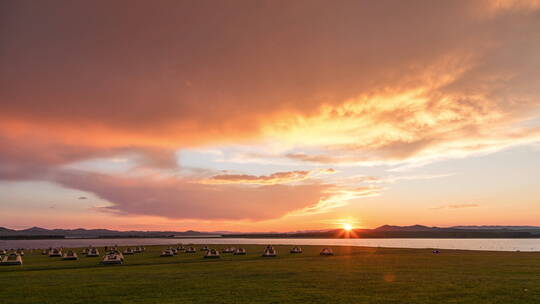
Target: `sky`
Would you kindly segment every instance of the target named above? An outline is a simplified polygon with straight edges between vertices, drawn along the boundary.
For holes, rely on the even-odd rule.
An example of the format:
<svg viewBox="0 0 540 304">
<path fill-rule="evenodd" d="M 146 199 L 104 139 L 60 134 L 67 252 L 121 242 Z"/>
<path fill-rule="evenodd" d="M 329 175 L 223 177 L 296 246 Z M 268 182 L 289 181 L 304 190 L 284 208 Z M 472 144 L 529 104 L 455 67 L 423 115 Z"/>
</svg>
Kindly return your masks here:
<svg viewBox="0 0 540 304">
<path fill-rule="evenodd" d="M 150 1 L 9 1 L 0 2 L 0 226 L 19 229 L 37 226 L 48 228 L 105 228 L 121 230 L 294 231 L 341 227 L 345 222 L 356 228 L 373 228 L 383 224 L 444 226 L 461 225 L 540 225 L 540 0 L 419 1 L 322 1 L 318 0 Z"/>
</svg>

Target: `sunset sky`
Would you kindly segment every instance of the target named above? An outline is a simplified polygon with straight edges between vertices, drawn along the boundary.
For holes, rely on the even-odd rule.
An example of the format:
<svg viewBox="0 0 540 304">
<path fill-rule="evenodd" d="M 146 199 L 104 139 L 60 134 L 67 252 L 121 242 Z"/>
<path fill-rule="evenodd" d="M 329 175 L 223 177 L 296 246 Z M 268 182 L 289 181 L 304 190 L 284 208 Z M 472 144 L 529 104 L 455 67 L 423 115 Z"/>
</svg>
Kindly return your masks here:
<svg viewBox="0 0 540 304">
<path fill-rule="evenodd" d="M 0 1 L 0 226 L 19 229 L 37 226 L 48 228 L 105 228 L 122 230 L 291 231 L 340 227 L 344 222 L 369 229 L 384 224 L 407 225 L 540 225 L 540 1 L 431 1 L 332 1 L 306 0 L 262 1 L 244 0 L 222 1 L 21 1 Z"/>
</svg>

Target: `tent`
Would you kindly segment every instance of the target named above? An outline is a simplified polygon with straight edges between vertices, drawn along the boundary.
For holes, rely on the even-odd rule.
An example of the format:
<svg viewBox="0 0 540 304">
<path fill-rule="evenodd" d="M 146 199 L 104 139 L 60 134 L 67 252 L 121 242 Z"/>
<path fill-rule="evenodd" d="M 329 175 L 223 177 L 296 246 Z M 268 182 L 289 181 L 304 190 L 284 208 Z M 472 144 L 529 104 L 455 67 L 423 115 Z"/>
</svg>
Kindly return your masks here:
<svg viewBox="0 0 540 304">
<path fill-rule="evenodd" d="M 0 262 L 0 265 L 22 265 L 23 263 L 22 258 L 19 254 L 15 253 L 12 253 L 8 255 L 3 257 Z"/>
<path fill-rule="evenodd" d="M 110 253 L 105 255 L 101 263 L 104 264 L 122 264 L 123 262 L 123 256 L 119 255 L 121 254 L 114 253 Z"/>
<path fill-rule="evenodd" d="M 245 248 L 237 248 L 234 253 L 234 255 L 246 255 L 247 253 Z"/>
<path fill-rule="evenodd" d="M 235 253 L 236 249 L 233 247 L 226 247 L 228 248 L 224 248 L 222 251 L 222 253 Z"/>
<path fill-rule="evenodd" d="M 168 249 L 167 249 L 163 251 L 162 252 L 160 256 L 163 257 L 170 257 L 174 256 L 174 252 L 172 250 Z"/>
<path fill-rule="evenodd" d="M 269 246 L 271 247 L 267 247 L 264 252 L 262 256 L 265 257 L 275 257 L 277 256 L 277 252 L 276 251 L 273 247 Z"/>
<path fill-rule="evenodd" d="M 86 254 L 86 257 L 99 257 L 99 250 L 98 252 L 97 248 L 90 248 Z"/>
<path fill-rule="evenodd" d="M 292 254 L 298 254 L 303 252 L 302 248 L 301 248 L 297 246 L 296 246 L 294 247 L 290 250 L 291 255 Z"/>
<path fill-rule="evenodd" d="M 70 250 L 64 254 L 62 259 L 65 260 L 77 260 L 78 258 L 77 254 L 74 251 Z"/>
<path fill-rule="evenodd" d="M 334 255 L 333 252 L 334 251 L 330 248 L 323 248 L 320 253 L 321 256 L 330 256 Z"/>
<path fill-rule="evenodd" d="M 52 249 L 49 253 L 49 257 L 62 257 L 62 251 L 59 249 Z"/>
<path fill-rule="evenodd" d="M 220 254 L 218 250 L 214 249 L 211 249 L 207 251 L 204 257 L 205 258 L 220 258 Z"/>
</svg>

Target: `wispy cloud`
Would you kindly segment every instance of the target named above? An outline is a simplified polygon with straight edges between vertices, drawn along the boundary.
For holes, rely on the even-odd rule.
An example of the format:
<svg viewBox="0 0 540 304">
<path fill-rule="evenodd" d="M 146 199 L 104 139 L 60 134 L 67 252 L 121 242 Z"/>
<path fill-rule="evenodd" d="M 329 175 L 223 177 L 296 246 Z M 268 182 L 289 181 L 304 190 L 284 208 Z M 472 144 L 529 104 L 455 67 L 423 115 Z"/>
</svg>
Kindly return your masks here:
<svg viewBox="0 0 540 304">
<path fill-rule="evenodd" d="M 437 210 L 452 209 L 456 209 L 473 208 L 480 207 L 480 205 L 475 203 L 466 203 L 462 204 L 451 204 L 434 207 L 433 207 L 429 209 Z"/>
<path fill-rule="evenodd" d="M 184 219 L 242 219 L 261 220 L 281 217 L 291 211 L 300 209 L 315 205 L 322 199 L 334 196 L 327 191 L 335 186 L 317 183 L 297 185 L 264 185 L 253 187 L 246 187 L 239 185 L 210 185 L 176 178 L 124 177 L 85 172 L 65 171 L 56 172 L 54 180 L 64 186 L 92 193 L 101 198 L 111 202 L 111 206 L 101 207 L 102 211 L 114 212 L 118 214 L 133 215 L 155 215 L 169 218 Z"/>
<path fill-rule="evenodd" d="M 294 216 L 303 215 L 301 216 L 319 214 L 329 212 L 330 210 L 348 205 L 350 201 L 363 198 L 376 196 L 380 194 L 381 188 L 375 186 L 357 187 L 336 186 L 328 188 L 324 192 L 325 196 L 322 197 L 317 204 L 311 205 L 299 210 L 293 211 L 288 214 L 290 216 Z"/>
<path fill-rule="evenodd" d="M 331 174 L 335 172 L 335 170 L 330 168 L 328 169 L 323 169 L 304 171 L 298 171 L 278 172 L 267 175 L 263 175 L 233 174 L 225 174 L 215 175 L 201 182 L 208 184 L 232 184 L 236 183 L 241 184 L 276 184 L 296 182 L 302 181 L 322 174 Z"/>
</svg>

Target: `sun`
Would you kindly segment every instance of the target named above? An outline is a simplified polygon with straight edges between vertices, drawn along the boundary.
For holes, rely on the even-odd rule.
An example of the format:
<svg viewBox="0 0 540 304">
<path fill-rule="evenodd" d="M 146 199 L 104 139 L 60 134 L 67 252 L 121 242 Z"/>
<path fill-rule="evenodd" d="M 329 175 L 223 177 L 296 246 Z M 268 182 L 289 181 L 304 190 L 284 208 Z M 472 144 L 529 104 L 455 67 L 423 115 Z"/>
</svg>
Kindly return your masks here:
<svg viewBox="0 0 540 304">
<path fill-rule="evenodd" d="M 343 229 L 347 231 L 351 231 L 353 228 L 351 224 L 347 223 L 343 224 Z"/>
</svg>

